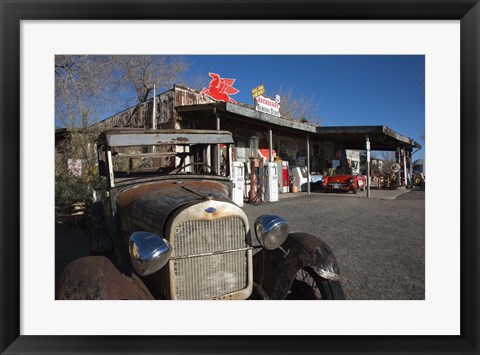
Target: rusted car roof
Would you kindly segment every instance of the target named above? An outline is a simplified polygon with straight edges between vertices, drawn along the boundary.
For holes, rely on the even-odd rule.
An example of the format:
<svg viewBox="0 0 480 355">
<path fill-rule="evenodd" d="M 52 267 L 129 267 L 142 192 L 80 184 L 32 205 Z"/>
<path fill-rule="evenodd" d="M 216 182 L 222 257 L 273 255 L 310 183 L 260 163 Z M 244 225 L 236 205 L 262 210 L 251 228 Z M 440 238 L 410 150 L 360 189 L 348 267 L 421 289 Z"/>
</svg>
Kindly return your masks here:
<svg viewBox="0 0 480 355">
<path fill-rule="evenodd" d="M 204 130 L 164 130 L 124 128 L 122 129 L 112 129 L 104 131 L 99 138 L 99 143 L 105 143 L 110 146 L 117 146 L 155 145 L 170 144 L 234 144 L 231 132 L 226 131 Z"/>
</svg>

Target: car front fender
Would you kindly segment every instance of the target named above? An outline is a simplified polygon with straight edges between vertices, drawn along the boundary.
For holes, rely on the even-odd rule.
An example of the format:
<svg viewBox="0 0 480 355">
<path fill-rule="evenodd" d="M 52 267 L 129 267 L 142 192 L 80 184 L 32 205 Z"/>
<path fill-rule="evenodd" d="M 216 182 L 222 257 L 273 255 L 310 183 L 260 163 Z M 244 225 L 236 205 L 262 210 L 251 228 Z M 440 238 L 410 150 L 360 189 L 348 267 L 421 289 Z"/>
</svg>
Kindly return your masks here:
<svg viewBox="0 0 480 355">
<path fill-rule="evenodd" d="M 61 276 L 58 285 L 56 299 L 65 300 L 122 300 L 126 299 L 137 300 L 150 300 L 154 298 L 149 291 L 143 282 L 134 274 L 127 276 L 119 272 L 115 266 L 106 257 L 100 256 L 89 256 L 74 261 L 67 266 Z"/>
<path fill-rule="evenodd" d="M 337 261 L 333 253 L 326 243 L 321 238 L 305 233 L 290 233 L 282 246 L 282 248 L 286 251 L 286 255 L 281 249 L 270 250 L 263 249 L 254 256 L 254 282 L 261 286 L 270 297 L 272 299 L 285 299 L 293 281 L 298 271 L 305 267 L 311 267 L 317 274 L 326 279 L 335 280 L 339 280 L 339 269 Z"/>
</svg>

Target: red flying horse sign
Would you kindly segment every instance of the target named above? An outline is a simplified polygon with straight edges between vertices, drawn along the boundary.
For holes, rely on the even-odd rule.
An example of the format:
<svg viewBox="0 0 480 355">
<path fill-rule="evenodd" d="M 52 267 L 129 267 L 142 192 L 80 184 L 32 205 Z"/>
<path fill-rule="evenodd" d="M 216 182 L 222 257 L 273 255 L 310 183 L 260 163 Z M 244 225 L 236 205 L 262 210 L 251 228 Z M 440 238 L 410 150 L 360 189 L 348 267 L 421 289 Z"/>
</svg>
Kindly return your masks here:
<svg viewBox="0 0 480 355">
<path fill-rule="evenodd" d="M 229 96 L 240 92 L 232 86 L 236 79 L 221 78 L 218 74 L 214 73 L 209 73 L 209 75 L 212 79 L 209 84 L 209 88 L 203 88 L 201 92 L 197 95 L 197 99 L 199 99 L 206 96 L 212 99 L 219 101 L 230 102 L 235 104 L 238 103 Z"/>
</svg>

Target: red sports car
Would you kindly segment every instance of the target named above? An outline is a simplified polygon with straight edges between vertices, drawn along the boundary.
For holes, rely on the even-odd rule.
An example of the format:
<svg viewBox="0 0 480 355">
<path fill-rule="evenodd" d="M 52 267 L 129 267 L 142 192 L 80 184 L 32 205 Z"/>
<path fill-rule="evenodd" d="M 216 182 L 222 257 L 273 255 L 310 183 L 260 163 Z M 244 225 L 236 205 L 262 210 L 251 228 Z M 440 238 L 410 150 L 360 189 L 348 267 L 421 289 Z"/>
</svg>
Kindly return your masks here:
<svg viewBox="0 0 480 355">
<path fill-rule="evenodd" d="M 364 192 L 366 185 L 366 175 L 353 175 L 341 170 L 342 169 L 337 169 L 333 176 L 325 176 L 323 180 L 322 186 L 324 192 L 335 191 L 342 191 L 346 192 L 353 191 L 354 194 L 356 194 L 358 189 Z"/>
</svg>

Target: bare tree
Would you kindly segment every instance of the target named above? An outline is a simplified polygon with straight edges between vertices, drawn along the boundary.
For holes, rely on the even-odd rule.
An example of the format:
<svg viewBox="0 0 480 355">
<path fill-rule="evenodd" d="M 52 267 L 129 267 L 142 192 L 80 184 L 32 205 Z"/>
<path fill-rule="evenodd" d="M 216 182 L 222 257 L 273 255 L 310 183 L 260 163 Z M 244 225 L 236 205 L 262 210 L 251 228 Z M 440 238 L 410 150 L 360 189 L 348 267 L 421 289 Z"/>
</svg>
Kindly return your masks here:
<svg viewBox="0 0 480 355">
<path fill-rule="evenodd" d="M 134 105 L 145 101 L 152 94 L 154 85 L 160 90 L 170 88 L 175 82 L 179 75 L 187 69 L 187 65 L 183 58 L 176 56 L 155 56 L 151 55 L 129 56 L 73 55 L 56 55 L 55 60 L 55 122 L 57 127 L 78 127 L 85 128 L 107 115 L 115 109 L 119 110 L 128 105 Z"/>
<path fill-rule="evenodd" d="M 380 163 L 376 163 L 378 164 L 375 169 L 377 173 L 386 174 L 388 175 L 392 173 L 391 168 L 392 164 L 396 162 L 395 153 L 396 152 L 390 151 L 371 151 L 371 159 L 374 160 L 382 162 Z"/>
<path fill-rule="evenodd" d="M 197 75 L 193 76 L 184 77 L 179 80 L 179 84 L 190 88 L 196 90 L 201 91 L 204 87 L 208 87 L 211 80 L 212 79 L 208 76 L 204 74 L 195 74 Z"/>
<path fill-rule="evenodd" d="M 170 87 L 175 81 L 179 73 L 186 69 L 186 65 L 181 58 L 170 56 L 109 56 L 87 55 L 56 55 L 55 60 L 55 126 L 68 128 L 66 139 L 57 146 L 55 163 L 56 193 L 56 205 L 64 208 L 76 203 L 89 200 L 98 180 L 96 176 L 97 169 L 93 143 L 100 130 L 93 124 L 111 113 L 115 109 L 119 110 L 129 104 L 133 105 L 145 101 L 153 90 L 153 85 L 160 89 Z M 83 168 L 74 171 L 68 167 L 74 164 Z"/>
<path fill-rule="evenodd" d="M 57 127 L 77 127 L 86 128 L 91 124 L 92 118 L 102 113 L 109 101 L 109 88 L 113 85 L 108 57 L 104 56 L 72 55 L 56 55 L 55 60 L 55 123 Z"/>
<path fill-rule="evenodd" d="M 384 173 L 391 174 L 391 167 L 396 161 L 395 152 L 391 151 L 382 151 L 381 158 L 381 159 L 383 162 L 383 167 Z"/>
<path fill-rule="evenodd" d="M 318 106 L 313 96 L 309 97 L 303 95 L 299 96 L 295 96 L 292 89 L 284 90 L 283 88 L 279 88 L 275 93 L 281 97 L 281 105 L 280 107 L 281 115 L 305 122 L 309 122 L 315 124 L 320 125 L 321 119 L 316 113 Z"/>
<path fill-rule="evenodd" d="M 164 56 L 143 55 L 139 56 L 111 56 L 111 62 L 119 74 L 120 83 L 128 89 L 133 89 L 137 96 L 137 103 L 145 102 L 152 92 L 155 84 L 157 89 L 167 89 L 171 87 L 179 77 L 181 73 L 187 70 L 187 63 L 181 57 L 175 56 Z"/>
</svg>

